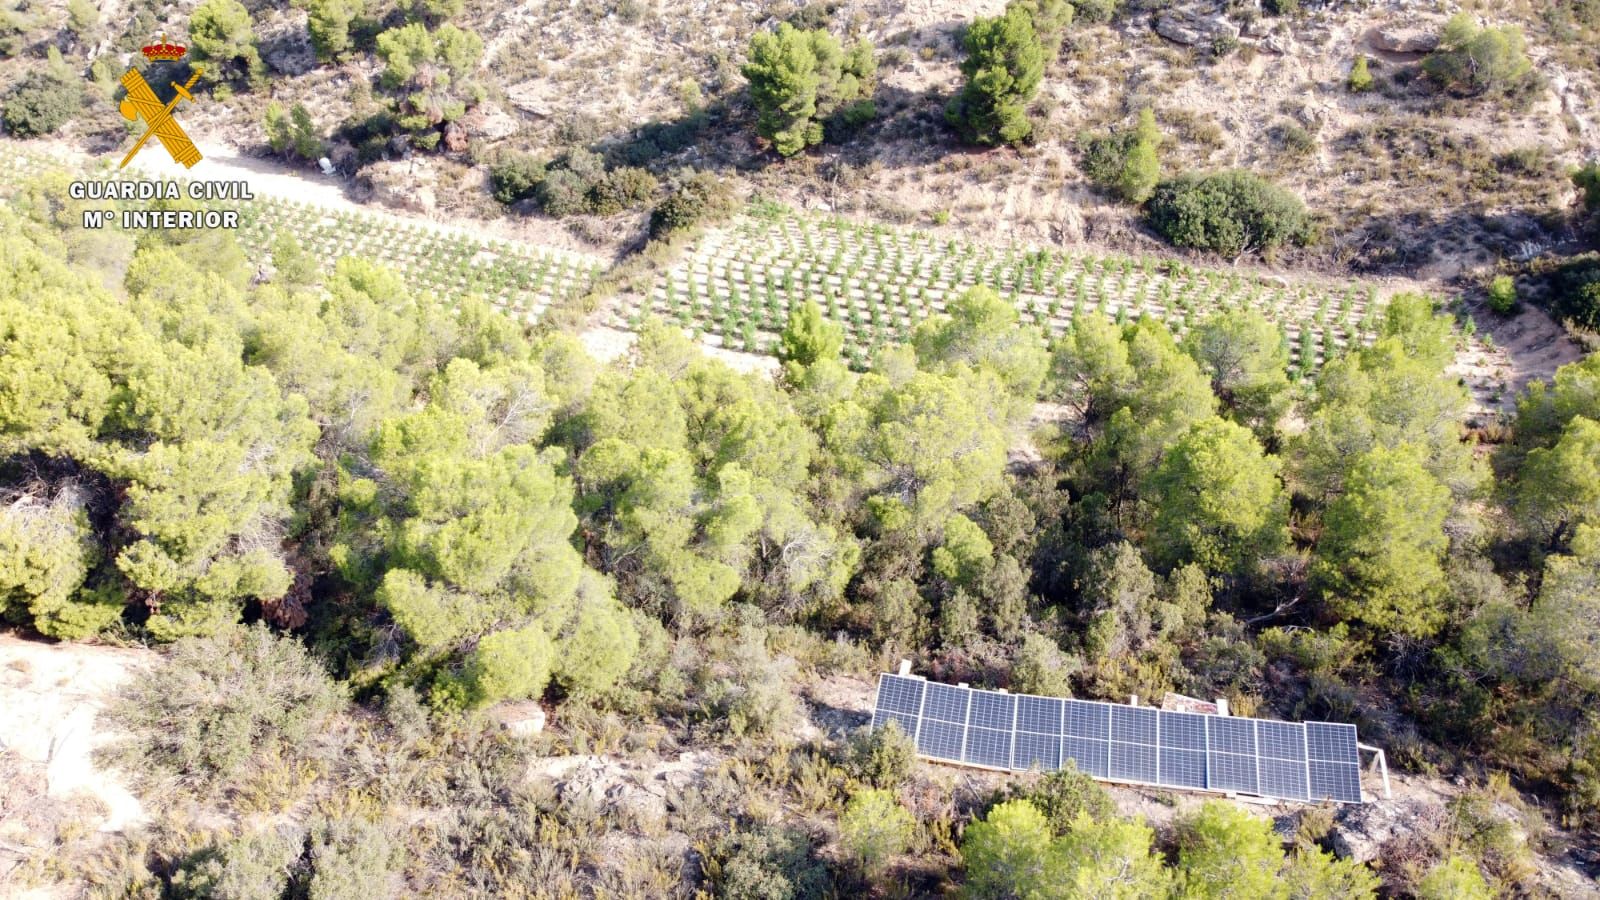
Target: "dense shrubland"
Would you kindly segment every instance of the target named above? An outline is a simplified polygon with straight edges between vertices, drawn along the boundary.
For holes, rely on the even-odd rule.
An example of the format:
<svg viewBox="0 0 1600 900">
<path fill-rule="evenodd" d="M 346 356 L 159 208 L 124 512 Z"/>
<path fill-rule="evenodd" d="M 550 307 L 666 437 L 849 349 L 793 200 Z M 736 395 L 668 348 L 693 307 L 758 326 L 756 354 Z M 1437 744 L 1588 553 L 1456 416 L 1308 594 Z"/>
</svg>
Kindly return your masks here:
<svg viewBox="0 0 1600 900">
<path fill-rule="evenodd" d="M 1353 720 L 1400 765 L 1505 769 L 1573 826 L 1593 827 L 1600 812 L 1595 606 L 1600 568 L 1600 356 L 1570 366 L 1523 397 L 1508 441 L 1482 448 L 1464 436 L 1465 392 L 1446 370 L 1457 345 L 1452 321 L 1421 296 L 1392 299 L 1375 344 L 1331 359 L 1314 384 L 1291 385 L 1283 335 L 1253 312 L 1204 320 L 1180 343 L 1160 323 L 1085 316 L 1049 348 L 997 294 L 975 288 L 854 374 L 841 357 L 842 335 L 808 303 L 791 312 L 774 381 L 706 359 L 677 327 L 646 321 L 627 363 L 599 367 L 565 333 L 528 333 L 481 302 L 413 295 L 396 275 L 352 256 L 326 274 L 292 268 L 258 285 L 230 238 L 201 232 L 140 240 L 58 227 L 77 216 L 27 191 L 0 218 L 0 485 L 0 616 L 46 636 L 177 643 L 171 664 L 133 687 L 115 716 L 140 742 L 153 782 L 190 785 L 162 801 L 175 810 L 224 795 L 230 809 L 314 807 L 304 829 L 196 834 L 165 812 L 138 875 L 173 887 L 266 877 L 251 867 L 282 853 L 268 896 L 369 871 L 419 890 L 445 876 L 490 894 L 528 866 L 551 866 L 588 892 L 621 877 L 683 879 L 663 858 L 565 856 L 588 833 L 683 834 L 709 848 L 704 878 L 731 897 L 759 887 L 931 878 L 960 851 L 973 889 L 1006 892 L 1016 870 L 987 860 L 1020 854 L 1091 889 L 1106 877 L 1073 848 L 1108 845 L 1155 883 L 1197 886 L 1228 859 L 1253 860 L 1255 874 L 1365 885 L 1371 877 L 1308 846 L 1217 849 L 1211 811 L 1155 845 L 1141 824 L 1054 811 L 1057 798 L 968 806 L 989 831 L 901 796 L 911 764 L 903 736 L 879 735 L 839 745 L 801 743 L 796 686 L 813 672 L 865 674 L 901 655 L 934 677 L 1058 694 L 1227 696 L 1241 712 Z M 664 747 L 712 747 L 733 765 L 663 823 L 606 817 L 534 797 L 505 774 L 481 795 L 438 799 L 462 774 L 428 764 L 513 766 L 516 743 L 486 733 L 473 711 L 510 698 L 556 703 L 561 730 L 540 740 L 548 751 L 645 754 Z M 1488 850 L 1445 840 L 1379 873 L 1403 891 L 1480 875 L 1505 888 L 1529 877 Z M 1040 398 L 1071 410 L 1041 462 L 1012 469 L 1006 451 Z M 395 830 L 393 803 L 435 803 L 442 816 L 422 834 Z"/>
</svg>

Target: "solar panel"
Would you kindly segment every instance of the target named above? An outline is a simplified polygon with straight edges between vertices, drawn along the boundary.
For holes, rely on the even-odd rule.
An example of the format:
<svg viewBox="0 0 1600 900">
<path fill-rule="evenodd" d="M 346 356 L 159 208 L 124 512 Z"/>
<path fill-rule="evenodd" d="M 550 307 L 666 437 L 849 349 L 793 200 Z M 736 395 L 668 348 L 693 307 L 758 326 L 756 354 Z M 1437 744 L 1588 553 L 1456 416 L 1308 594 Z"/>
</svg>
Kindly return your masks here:
<svg viewBox="0 0 1600 900">
<path fill-rule="evenodd" d="M 1109 778 L 1120 780 L 1150 783 L 1156 783 L 1158 779 L 1156 748 L 1152 746 L 1128 743 L 1112 742 L 1110 750 Z"/>
<path fill-rule="evenodd" d="M 1111 777 L 1109 773 L 1109 742 L 1085 738 L 1063 737 L 1061 746 L 1062 766 L 1070 759 L 1079 771 L 1097 778 L 1106 778 Z"/>
<path fill-rule="evenodd" d="M 1310 799 L 1315 800 L 1327 799 L 1344 802 L 1361 802 L 1359 765 L 1353 764 L 1313 760 L 1309 762 L 1310 776 Z"/>
<path fill-rule="evenodd" d="M 1097 739 L 1103 741 L 1110 739 L 1110 705 L 1076 700 L 1066 700 L 1065 705 L 1065 729 L 1064 734 L 1076 737 Z"/>
<path fill-rule="evenodd" d="M 971 692 L 966 688 L 933 683 L 927 686 L 922 712 L 922 718 L 964 725 L 967 721 L 967 710 Z"/>
<path fill-rule="evenodd" d="M 971 691 L 971 714 L 968 721 L 971 726 L 998 729 L 1009 731 L 1013 730 L 1015 719 L 1015 695 L 986 691 Z"/>
<path fill-rule="evenodd" d="M 1153 745 L 1157 743 L 1158 712 L 1152 708 L 1124 706 L 1111 706 L 1111 737 L 1113 741 Z"/>
<path fill-rule="evenodd" d="M 1162 711 L 1159 714 L 1159 744 L 1163 749 L 1170 748 L 1205 752 L 1207 748 L 1206 716 L 1199 714 Z"/>
<path fill-rule="evenodd" d="M 1018 695 L 1017 726 L 1018 732 L 1029 732 L 1041 735 L 1060 735 L 1062 728 L 1063 702 L 1060 698 L 1038 697 L 1027 695 Z"/>
<path fill-rule="evenodd" d="M 919 755 L 936 760 L 1006 770 L 1055 770 L 1071 765 L 1091 777 L 1164 787 L 1241 793 L 1287 800 L 1362 803 L 1357 733 L 1354 725 L 1316 722 L 1298 723 L 1171 711 L 1109 703 L 1014 694 L 933 683 L 914 677 L 887 674 L 880 676 L 872 721 L 874 728 L 894 723 L 914 739 Z"/>
<path fill-rule="evenodd" d="M 1060 768 L 1060 740 L 1057 736 L 1036 734 L 1018 730 L 1016 736 L 1011 768 L 1022 770 L 1037 767 L 1043 771 L 1053 771 Z"/>
<path fill-rule="evenodd" d="M 968 764 L 999 768 L 1010 768 L 1012 732 L 986 728 L 970 727 L 967 732 L 966 748 L 963 759 Z"/>
<path fill-rule="evenodd" d="M 916 717 L 919 711 L 926 682 L 920 679 L 885 674 L 880 677 L 876 706 L 877 710 L 885 710 L 909 714 Z"/>
<path fill-rule="evenodd" d="M 1207 787 L 1207 754 L 1203 751 L 1174 749 L 1162 746 L 1159 751 L 1158 782 L 1162 785 L 1203 789 Z"/>
<path fill-rule="evenodd" d="M 1255 720 L 1220 716 L 1215 716 L 1208 723 L 1208 736 L 1209 748 L 1213 753 L 1217 752 L 1246 755 L 1253 757 L 1257 754 Z"/>
<path fill-rule="evenodd" d="M 1307 769 L 1304 762 L 1289 761 L 1260 756 L 1258 760 L 1260 794 L 1279 798 L 1305 800 L 1309 798 L 1307 782 Z"/>
<path fill-rule="evenodd" d="M 1356 730 L 1353 725 L 1316 722 L 1306 722 L 1305 726 L 1310 759 L 1334 762 L 1349 762 L 1357 759 L 1357 743 Z"/>
<path fill-rule="evenodd" d="M 1230 791 L 1251 794 L 1261 794 L 1257 771 L 1257 757 L 1253 755 L 1245 755 L 1212 751 L 1209 755 L 1208 787 L 1215 790 Z"/>
<path fill-rule="evenodd" d="M 888 710 L 881 710 L 874 715 L 873 724 L 874 729 L 883 727 L 892 721 L 897 724 L 900 730 L 908 736 L 915 735 L 917 730 L 917 716 Z"/>
<path fill-rule="evenodd" d="M 964 726 L 930 720 L 923 720 L 918 731 L 916 741 L 918 752 L 923 755 L 939 759 L 961 762 L 965 731 Z"/>
<path fill-rule="evenodd" d="M 1283 760 L 1305 761 L 1306 757 L 1305 750 L 1305 730 L 1302 724 L 1288 723 L 1266 720 L 1256 720 L 1258 752 L 1260 756 Z"/>
</svg>

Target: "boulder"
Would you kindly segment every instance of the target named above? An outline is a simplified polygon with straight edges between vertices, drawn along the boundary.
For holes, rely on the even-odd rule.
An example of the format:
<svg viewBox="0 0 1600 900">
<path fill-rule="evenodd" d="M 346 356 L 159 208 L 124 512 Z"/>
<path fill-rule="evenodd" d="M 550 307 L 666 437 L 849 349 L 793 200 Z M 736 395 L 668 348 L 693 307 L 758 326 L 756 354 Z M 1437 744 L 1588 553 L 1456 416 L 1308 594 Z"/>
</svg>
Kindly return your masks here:
<svg viewBox="0 0 1600 900">
<path fill-rule="evenodd" d="M 490 141 L 499 140 L 514 134 L 520 126 L 516 118 L 496 103 L 486 102 L 473 107 L 460 121 L 471 134 L 481 139 Z"/>
<path fill-rule="evenodd" d="M 466 152 L 469 143 L 468 132 L 460 123 L 453 121 L 446 124 L 443 133 L 443 141 L 444 149 L 448 152 L 457 153 Z"/>
<path fill-rule="evenodd" d="M 500 704 L 491 711 L 491 715 L 501 726 L 506 731 L 514 736 L 521 737 L 531 736 L 540 733 L 544 728 L 546 721 L 546 714 L 537 702 L 528 701 Z"/>
<path fill-rule="evenodd" d="M 1157 15 L 1154 22 L 1155 31 L 1164 38 L 1186 46 L 1211 45 L 1220 38 L 1237 39 L 1240 34 L 1240 28 L 1222 16 L 1202 14 L 1192 10 L 1175 9 L 1165 11 Z"/>
<path fill-rule="evenodd" d="M 1293 56 L 1297 54 L 1300 48 L 1292 33 L 1286 29 L 1276 29 L 1259 37 L 1255 45 L 1263 51 L 1282 56 Z"/>
<path fill-rule="evenodd" d="M 1410 25 L 1387 25 L 1374 28 L 1368 33 L 1367 42 L 1373 49 L 1386 52 L 1419 54 L 1431 52 L 1438 47 L 1439 41 L 1437 29 Z"/>
<path fill-rule="evenodd" d="M 1392 801 L 1345 806 L 1340 809 L 1330 839 L 1331 849 L 1341 858 L 1369 863 L 1378 858 L 1389 842 L 1425 833 L 1440 825 L 1444 811 L 1442 806 L 1413 799 L 1398 798 Z"/>
</svg>

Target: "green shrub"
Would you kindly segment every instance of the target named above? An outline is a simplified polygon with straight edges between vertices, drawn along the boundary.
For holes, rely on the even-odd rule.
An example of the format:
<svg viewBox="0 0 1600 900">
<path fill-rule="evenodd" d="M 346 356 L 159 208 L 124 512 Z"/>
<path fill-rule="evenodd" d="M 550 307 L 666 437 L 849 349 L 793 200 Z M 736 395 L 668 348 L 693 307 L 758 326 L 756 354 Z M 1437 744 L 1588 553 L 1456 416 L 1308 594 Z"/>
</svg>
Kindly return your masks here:
<svg viewBox="0 0 1600 900">
<path fill-rule="evenodd" d="M 1292 16 L 1298 14 L 1301 10 L 1300 0 L 1264 0 L 1262 7 L 1269 15 L 1280 16 Z"/>
<path fill-rule="evenodd" d="M 99 20 L 99 12 L 92 0 L 69 0 L 67 5 L 68 21 L 72 30 L 79 40 L 87 42 L 92 39 L 94 32 Z"/>
<path fill-rule="evenodd" d="M 232 900 L 280 900 L 288 889 L 292 871 L 303 852 L 304 834 L 295 828 L 268 828 L 226 840 L 197 852 L 181 862 L 171 881 L 171 895 L 182 900 L 209 898 L 228 898 Z"/>
<path fill-rule="evenodd" d="M 1044 50 L 1046 61 L 1057 58 L 1064 39 L 1066 30 L 1073 20 L 1075 12 L 1073 5 L 1065 0 L 1012 0 L 1028 13 L 1038 37 Z"/>
<path fill-rule="evenodd" d="M 1065 768 L 1045 774 L 1031 787 L 1014 787 L 1008 796 L 1027 800 L 1044 816 L 1052 832 L 1058 836 L 1066 834 L 1082 816 L 1094 821 L 1107 821 L 1115 818 L 1117 814 L 1115 803 L 1105 788 L 1088 775 L 1078 772 L 1070 760 Z"/>
<path fill-rule="evenodd" d="M 891 858 L 906 851 L 914 837 L 915 820 L 891 791 L 873 789 L 856 792 L 847 803 L 839 821 L 839 840 L 842 851 L 867 878 L 877 877 L 885 869 Z"/>
<path fill-rule="evenodd" d="M 588 196 L 590 185 L 577 174 L 569 169 L 561 168 L 550 171 L 540 183 L 536 195 L 542 208 L 549 216 L 560 217 L 585 213 L 589 210 Z"/>
<path fill-rule="evenodd" d="M 1423 61 L 1423 71 L 1435 82 L 1448 90 L 1473 95 L 1509 92 L 1523 85 L 1532 74 L 1532 64 L 1526 56 L 1522 31 L 1518 26 L 1479 27 L 1469 13 L 1461 12 L 1452 17 L 1444 28 L 1438 48 Z"/>
<path fill-rule="evenodd" d="M 1025 7 L 1012 3 L 1001 17 L 975 19 L 967 29 L 963 39 L 966 55 L 960 66 L 966 84 L 945 110 L 946 119 L 969 142 L 986 145 L 1022 143 L 1032 135 L 1033 123 L 1025 108 L 1036 92 L 1043 74 L 1044 47 L 1034 28 L 1032 16 Z"/>
<path fill-rule="evenodd" d="M 846 765 L 852 776 L 873 787 L 891 789 L 897 788 L 909 775 L 916 758 L 916 747 L 910 736 L 906 735 L 895 722 L 891 721 L 882 727 L 861 729 L 851 735 L 846 752 Z"/>
<path fill-rule="evenodd" d="M 1475 865 L 1470 860 L 1460 856 L 1452 856 L 1437 864 L 1418 882 L 1415 893 L 1416 900 L 1490 900 L 1494 895 Z"/>
<path fill-rule="evenodd" d="M 1305 207 L 1297 197 L 1252 173 L 1235 170 L 1207 175 L 1187 174 L 1163 182 L 1156 188 L 1148 207 L 1150 225 L 1174 244 L 1235 256 L 1248 252 L 1268 251 L 1288 241 L 1305 242 L 1311 232 Z"/>
<path fill-rule="evenodd" d="M 1518 297 L 1514 279 L 1508 275 L 1500 275 L 1493 278 L 1487 288 L 1489 307 L 1501 315 L 1511 314 L 1517 306 Z"/>
<path fill-rule="evenodd" d="M 82 89 L 78 82 L 63 73 L 51 71 L 30 71 L 7 96 L 3 117 L 7 131 L 18 137 L 30 137 L 46 135 L 54 132 L 67 122 L 79 109 L 82 103 Z"/>
<path fill-rule="evenodd" d="M 1347 79 L 1347 89 L 1353 93 L 1363 93 L 1371 91 L 1374 86 L 1374 79 L 1369 70 L 1368 58 L 1364 55 L 1358 55 L 1355 60 Z"/>
<path fill-rule="evenodd" d="M 303 104 L 297 103 L 290 109 L 286 109 L 278 101 L 270 101 L 265 112 L 263 124 L 269 144 L 275 152 L 292 155 L 307 160 L 315 160 L 322 155 L 323 145 L 308 111 Z"/>
<path fill-rule="evenodd" d="M 1062 651 L 1056 640 L 1044 634 L 1033 632 L 1026 634 L 1017 650 L 1011 674 L 1012 688 L 1023 693 L 1065 697 L 1071 696 L 1071 678 L 1082 666 L 1081 660 Z"/>
<path fill-rule="evenodd" d="M 325 60 L 340 60 L 347 56 L 352 48 L 350 30 L 357 19 L 365 13 L 364 0 L 309 0 L 307 7 L 307 28 L 312 45 L 319 58 Z"/>
<path fill-rule="evenodd" d="M 1155 122 L 1152 109 L 1146 108 L 1140 112 L 1137 124 L 1127 131 L 1088 138 L 1083 143 L 1083 165 L 1086 173 L 1093 183 L 1130 203 L 1137 204 L 1147 201 L 1157 185 L 1160 173 L 1159 150 L 1163 137 Z"/>
<path fill-rule="evenodd" d="M 382 824 L 356 817 L 318 821 L 311 829 L 308 854 L 312 869 L 309 885 L 309 900 L 361 900 L 365 898 L 397 896 L 401 850 Z"/>
<path fill-rule="evenodd" d="M 811 900 L 828 896 L 832 887 L 831 877 L 825 864 L 813 857 L 811 844 L 804 834 L 792 829 L 770 827 L 748 831 L 733 831 L 719 841 L 711 856 L 711 864 L 708 868 L 715 896 L 724 900 Z"/>
<path fill-rule="evenodd" d="M 1583 202 L 1587 210 L 1591 212 L 1600 211 L 1600 162 L 1589 162 L 1584 166 L 1572 172 L 1571 179 L 1575 187 L 1581 192 Z"/>
<path fill-rule="evenodd" d="M 214 75 L 243 74 L 254 80 L 259 79 L 265 71 L 259 53 L 251 15 L 247 8 L 236 0 L 204 0 L 192 13 L 189 20 L 189 33 L 191 52 L 196 61 L 209 61 L 221 67 L 222 71 L 210 73 Z"/>
<path fill-rule="evenodd" d="M 644 169 L 632 167 L 620 167 L 609 172 L 591 187 L 587 198 L 590 211 L 599 215 L 611 215 L 637 207 L 648 201 L 656 192 L 658 183 L 654 176 Z"/>
<path fill-rule="evenodd" d="M 730 188 L 712 173 L 703 171 L 694 173 L 682 182 L 653 209 L 651 219 L 651 235 L 657 237 L 687 229 L 729 214 L 734 206 L 734 199 Z"/>
<path fill-rule="evenodd" d="M 301 756 L 346 704 L 344 692 L 296 640 L 276 636 L 264 626 L 235 626 L 213 636 L 178 640 L 163 663 L 136 676 L 119 694 L 104 714 L 112 725 L 129 733 L 129 740 L 112 751 L 113 760 L 136 760 L 140 771 L 155 768 L 187 781 L 203 784 L 235 775 L 260 752 L 275 752 L 287 757 Z"/>
<path fill-rule="evenodd" d="M 481 706 L 508 699 L 514 700 L 540 697 L 549 683 L 554 647 L 549 637 L 538 624 L 497 632 L 483 638 L 467 658 L 460 675 L 460 682 L 465 688 L 465 696 L 470 705 Z"/>
<path fill-rule="evenodd" d="M 1552 310 L 1557 317 L 1568 321 L 1577 327 L 1589 330 L 1600 330 L 1600 260 L 1591 256 L 1566 265 L 1554 272 L 1551 279 L 1553 297 Z"/>
<path fill-rule="evenodd" d="M 1109 23 L 1115 16 L 1121 5 L 1121 0 L 1077 0 L 1073 4 L 1077 21 L 1086 23 L 1099 24 Z"/>
<path fill-rule="evenodd" d="M 492 194 L 497 201 L 507 204 L 535 196 L 546 175 L 546 166 L 543 160 L 533 155 L 517 151 L 506 151 L 497 155 L 490 165 L 490 179 Z"/>
</svg>

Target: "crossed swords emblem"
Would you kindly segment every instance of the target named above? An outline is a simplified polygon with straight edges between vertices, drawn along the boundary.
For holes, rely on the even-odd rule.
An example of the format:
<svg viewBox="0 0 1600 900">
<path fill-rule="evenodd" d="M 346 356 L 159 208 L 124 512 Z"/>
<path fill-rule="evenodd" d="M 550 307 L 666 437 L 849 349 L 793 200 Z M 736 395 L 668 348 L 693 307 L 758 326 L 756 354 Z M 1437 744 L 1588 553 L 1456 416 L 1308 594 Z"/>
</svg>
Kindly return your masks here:
<svg viewBox="0 0 1600 900">
<path fill-rule="evenodd" d="M 190 91 L 202 75 L 202 69 L 196 68 L 186 84 L 170 83 L 177 93 L 170 102 L 163 104 L 137 69 L 129 69 L 120 80 L 127 94 L 118 107 L 121 115 L 130 121 L 142 119 L 147 129 L 122 160 L 119 168 L 125 167 L 140 150 L 152 135 L 156 137 L 176 162 L 189 169 L 201 159 L 201 154 L 192 141 L 173 117 L 171 112 L 181 100 L 195 101 Z"/>
</svg>

